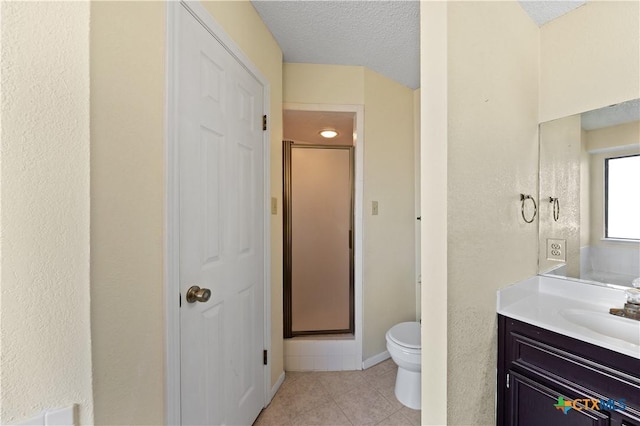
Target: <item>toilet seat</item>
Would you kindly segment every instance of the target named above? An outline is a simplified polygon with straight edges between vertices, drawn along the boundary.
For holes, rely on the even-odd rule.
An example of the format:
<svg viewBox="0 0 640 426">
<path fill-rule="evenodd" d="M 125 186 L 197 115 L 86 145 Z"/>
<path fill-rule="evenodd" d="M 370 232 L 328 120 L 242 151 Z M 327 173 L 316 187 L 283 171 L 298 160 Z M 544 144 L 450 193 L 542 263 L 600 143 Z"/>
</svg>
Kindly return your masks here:
<svg viewBox="0 0 640 426">
<path fill-rule="evenodd" d="M 396 325 L 389 329 L 386 334 L 387 348 L 389 354 L 398 368 L 396 377 L 395 394 L 396 398 L 404 405 L 413 409 L 420 409 L 421 405 L 421 328 L 419 322 L 405 322 Z"/>
<path fill-rule="evenodd" d="M 389 340 L 398 345 L 407 348 L 417 350 L 421 350 L 421 335 L 420 324 L 417 322 L 403 322 L 394 326 L 386 333 Z"/>
</svg>

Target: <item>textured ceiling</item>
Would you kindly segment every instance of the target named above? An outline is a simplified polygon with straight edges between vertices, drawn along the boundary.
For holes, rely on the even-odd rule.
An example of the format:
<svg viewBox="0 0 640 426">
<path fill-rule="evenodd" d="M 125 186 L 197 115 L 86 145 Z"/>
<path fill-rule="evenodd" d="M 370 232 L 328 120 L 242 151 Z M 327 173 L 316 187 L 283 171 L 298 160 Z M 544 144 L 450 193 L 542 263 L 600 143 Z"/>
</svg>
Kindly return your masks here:
<svg viewBox="0 0 640 426">
<path fill-rule="evenodd" d="M 640 99 L 633 100 L 586 112 L 581 115 L 581 125 L 584 130 L 590 130 L 617 125 L 629 122 L 640 120 Z"/>
<path fill-rule="evenodd" d="M 539 26 L 541 26 L 552 20 L 557 18 L 585 4 L 587 0 L 572 0 L 574 1 L 558 0 L 530 1 L 520 0 L 519 1 L 521 5 L 535 23 Z"/>
<path fill-rule="evenodd" d="M 253 5 L 271 31 L 283 51 L 285 62 L 352 65 L 364 66 L 413 89 L 419 87 L 419 1 L 264 1 L 254 0 Z"/>
<path fill-rule="evenodd" d="M 380 1 L 374 0 L 308 1 L 304 0 L 252 0 L 253 5 L 281 47 L 285 62 L 296 63 L 330 64 L 364 66 L 415 90 L 420 85 L 419 18 L 419 1 L 411 0 Z M 536 24 L 540 26 L 584 4 L 584 0 L 569 1 L 563 0 L 526 1 L 520 0 L 522 6 Z"/>
</svg>

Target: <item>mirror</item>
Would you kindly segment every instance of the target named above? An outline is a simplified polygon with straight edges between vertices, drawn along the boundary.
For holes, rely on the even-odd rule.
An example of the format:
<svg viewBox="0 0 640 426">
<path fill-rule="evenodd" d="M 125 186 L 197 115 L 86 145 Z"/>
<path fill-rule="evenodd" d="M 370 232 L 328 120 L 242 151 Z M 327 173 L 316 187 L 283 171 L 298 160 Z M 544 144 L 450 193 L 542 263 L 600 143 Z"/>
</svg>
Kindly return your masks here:
<svg viewBox="0 0 640 426">
<path fill-rule="evenodd" d="M 596 110 L 543 123 L 539 126 L 540 146 L 539 192 L 539 274 L 554 276 L 619 287 L 631 287 L 633 281 L 640 277 L 640 98 Z"/>
</svg>

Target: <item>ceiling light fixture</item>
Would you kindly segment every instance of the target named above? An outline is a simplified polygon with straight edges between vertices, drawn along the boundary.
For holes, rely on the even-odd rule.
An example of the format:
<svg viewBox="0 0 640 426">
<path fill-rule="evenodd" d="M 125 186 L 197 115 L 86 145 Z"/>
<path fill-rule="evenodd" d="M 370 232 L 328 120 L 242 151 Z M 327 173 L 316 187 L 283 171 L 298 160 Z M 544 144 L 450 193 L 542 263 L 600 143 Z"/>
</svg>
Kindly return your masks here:
<svg viewBox="0 0 640 426">
<path fill-rule="evenodd" d="M 338 134 L 338 132 L 334 130 L 328 129 L 326 129 L 319 132 L 322 137 L 327 138 L 335 138 Z"/>
</svg>

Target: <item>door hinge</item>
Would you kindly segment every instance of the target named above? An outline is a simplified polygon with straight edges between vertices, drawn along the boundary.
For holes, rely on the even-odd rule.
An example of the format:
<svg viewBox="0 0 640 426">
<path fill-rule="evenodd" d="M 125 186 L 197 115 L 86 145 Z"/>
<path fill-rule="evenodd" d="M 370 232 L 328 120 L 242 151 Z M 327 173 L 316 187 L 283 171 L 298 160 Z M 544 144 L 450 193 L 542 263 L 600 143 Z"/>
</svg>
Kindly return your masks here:
<svg viewBox="0 0 640 426">
<path fill-rule="evenodd" d="M 510 380 L 510 375 L 508 372 L 506 375 L 506 388 L 509 389 L 510 383 L 509 384 Z"/>
<path fill-rule="evenodd" d="M 263 115 L 262 122 L 263 127 L 263 131 L 266 131 L 267 129 L 267 115 Z"/>
<path fill-rule="evenodd" d="M 266 365 L 267 365 L 268 361 L 268 352 L 267 350 L 263 350 L 263 364 Z"/>
<path fill-rule="evenodd" d="M 179 307 L 181 307 L 181 293 L 179 293 Z"/>
</svg>

